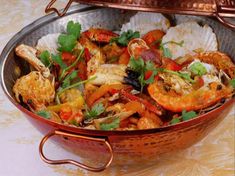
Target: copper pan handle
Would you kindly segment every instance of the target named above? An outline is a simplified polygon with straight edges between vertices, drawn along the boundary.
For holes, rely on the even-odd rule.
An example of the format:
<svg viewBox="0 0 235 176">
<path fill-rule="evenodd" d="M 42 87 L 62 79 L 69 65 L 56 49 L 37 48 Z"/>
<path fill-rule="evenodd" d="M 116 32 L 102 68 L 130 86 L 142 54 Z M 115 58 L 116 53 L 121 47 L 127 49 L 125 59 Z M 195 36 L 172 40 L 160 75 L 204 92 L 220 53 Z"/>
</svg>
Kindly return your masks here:
<svg viewBox="0 0 235 176">
<path fill-rule="evenodd" d="M 43 138 L 40 143 L 39 147 L 39 151 L 41 159 L 45 162 L 49 164 L 55 165 L 66 164 L 71 164 L 84 169 L 95 172 L 99 172 L 102 171 L 108 167 L 111 163 L 113 159 L 113 150 L 110 144 L 107 139 L 103 138 L 98 138 L 90 137 L 74 134 L 64 132 L 56 130 L 54 131 L 49 133 L 45 136 Z M 93 140 L 91 141 L 101 142 L 105 143 L 109 151 L 110 155 L 109 159 L 108 160 L 103 166 L 99 167 L 92 167 L 79 162 L 74 160 L 69 159 L 57 160 L 53 160 L 49 159 L 45 156 L 43 150 L 44 143 L 51 137 L 56 135 L 60 136 L 73 137 L 82 139 Z"/>
<path fill-rule="evenodd" d="M 231 28 L 234 29 L 235 29 L 235 24 L 233 24 L 227 21 L 217 13 L 216 16 L 216 17 L 220 22 L 226 26 Z"/>
<path fill-rule="evenodd" d="M 58 15 L 59 16 L 61 17 L 65 15 L 73 1 L 74 0 L 69 0 L 67 4 L 63 10 L 62 12 L 58 12 L 60 11 L 55 8 L 51 6 L 58 0 L 51 0 L 49 4 L 46 6 L 45 11 L 47 13 L 52 12 L 56 12 Z"/>
</svg>

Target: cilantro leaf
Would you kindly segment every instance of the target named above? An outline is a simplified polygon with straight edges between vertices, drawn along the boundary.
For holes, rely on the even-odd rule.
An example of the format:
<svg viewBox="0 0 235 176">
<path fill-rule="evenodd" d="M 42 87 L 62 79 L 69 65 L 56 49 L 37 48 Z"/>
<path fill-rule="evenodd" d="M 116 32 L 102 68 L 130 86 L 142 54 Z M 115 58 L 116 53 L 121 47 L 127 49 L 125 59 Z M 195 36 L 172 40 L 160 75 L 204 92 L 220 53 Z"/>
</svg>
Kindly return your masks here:
<svg viewBox="0 0 235 176">
<path fill-rule="evenodd" d="M 134 71 L 139 73 L 139 75 L 138 79 L 141 86 L 141 93 L 143 89 L 143 87 L 147 84 L 149 84 L 154 82 L 154 78 L 157 74 L 158 73 L 158 69 L 155 67 L 154 63 L 150 61 L 144 62 L 144 61 L 141 57 L 137 59 L 136 59 L 132 56 L 130 59 L 129 64 L 128 64 L 130 68 Z M 151 71 L 152 73 L 150 77 L 146 80 L 145 79 L 145 74 L 147 71 Z"/>
<path fill-rule="evenodd" d="M 101 123 L 100 126 L 101 130 L 106 130 L 104 131 L 112 130 L 119 127 L 120 121 L 120 120 L 118 117 L 115 119 L 110 123 Z"/>
<path fill-rule="evenodd" d="M 105 109 L 102 103 L 98 103 L 96 104 L 92 107 L 90 111 L 88 110 L 86 113 L 85 117 L 88 119 L 93 119 L 100 115 L 101 114 L 105 111 Z"/>
<path fill-rule="evenodd" d="M 52 54 L 51 56 L 53 61 L 54 62 L 58 64 L 62 69 L 65 69 L 67 66 L 63 61 L 60 55 L 56 55 Z"/>
<path fill-rule="evenodd" d="M 59 89 L 57 93 L 57 96 L 61 95 L 63 92 L 67 90 L 78 86 L 86 83 L 92 80 L 96 79 L 96 76 L 93 76 L 89 78 L 89 79 L 77 82 L 64 88 Z"/>
<path fill-rule="evenodd" d="M 81 24 L 77 22 L 77 23 L 72 22 L 74 21 L 69 21 L 67 24 L 67 32 L 69 35 L 73 35 L 77 38 L 76 39 L 80 37 L 81 28 Z"/>
<path fill-rule="evenodd" d="M 229 81 L 229 82 L 232 87 L 235 88 L 235 78 Z"/>
<path fill-rule="evenodd" d="M 184 110 L 182 112 L 182 117 L 183 121 L 189 120 L 197 116 L 197 113 L 195 111 L 191 111 L 187 112 Z"/>
<path fill-rule="evenodd" d="M 40 116 L 45 118 L 46 119 L 50 119 L 51 117 L 51 116 L 50 112 L 49 112 L 45 110 L 42 110 L 35 113 Z"/>
<path fill-rule="evenodd" d="M 178 118 L 173 118 L 170 122 L 171 125 L 175 124 L 180 122 L 180 119 Z"/>
<path fill-rule="evenodd" d="M 207 71 L 204 65 L 200 62 L 194 62 L 189 68 L 193 74 L 201 76 L 207 73 Z"/>
<path fill-rule="evenodd" d="M 109 41 L 111 42 L 109 43 L 116 42 L 121 45 L 123 46 L 127 46 L 130 40 L 134 38 L 138 38 L 140 37 L 140 33 L 137 31 L 133 32 L 132 30 L 128 30 L 127 32 L 120 33 L 122 34 L 118 37 L 113 38 Z"/>
<path fill-rule="evenodd" d="M 60 51 L 72 52 L 73 49 L 76 45 L 77 40 L 76 36 L 69 34 L 71 35 L 67 34 L 61 34 L 60 36 L 59 34 L 58 41 L 58 42 L 60 46 L 58 49 Z"/>
<path fill-rule="evenodd" d="M 63 76 L 65 75 L 67 71 L 76 66 L 78 62 L 81 58 L 83 53 L 84 53 L 84 47 L 80 52 L 77 58 L 71 65 L 67 67 L 67 66 L 63 68 L 61 75 L 59 76 L 59 80 L 60 80 L 65 77 Z"/>
<path fill-rule="evenodd" d="M 141 58 L 136 59 L 132 56 L 130 59 L 129 64 L 128 64 L 133 71 L 140 72 L 142 69 L 143 71 L 144 65 L 144 60 Z"/>
<path fill-rule="evenodd" d="M 42 52 L 39 56 L 40 59 L 45 66 L 48 67 L 51 65 L 50 56 L 50 55 L 49 51 L 46 50 Z"/>
<path fill-rule="evenodd" d="M 77 75 L 78 71 L 74 71 L 72 72 L 68 75 L 66 76 L 62 83 L 62 88 L 64 88 L 70 86 L 72 80 L 77 77 Z"/>
</svg>

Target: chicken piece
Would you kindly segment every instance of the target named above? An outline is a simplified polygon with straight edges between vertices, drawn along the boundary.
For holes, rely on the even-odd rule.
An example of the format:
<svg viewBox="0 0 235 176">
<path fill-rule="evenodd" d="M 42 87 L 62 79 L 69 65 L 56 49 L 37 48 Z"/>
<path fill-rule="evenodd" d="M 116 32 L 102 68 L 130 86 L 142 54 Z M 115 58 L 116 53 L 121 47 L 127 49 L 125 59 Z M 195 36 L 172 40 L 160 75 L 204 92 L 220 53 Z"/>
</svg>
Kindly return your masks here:
<svg viewBox="0 0 235 176">
<path fill-rule="evenodd" d="M 23 102 L 27 104 L 30 108 L 31 109 L 37 111 L 45 109 L 50 103 L 54 101 L 55 93 L 54 83 L 52 82 L 48 79 L 43 76 L 40 72 L 36 71 L 32 71 L 27 75 L 20 77 L 22 78 L 17 79 L 15 84 L 13 87 L 13 91 L 15 95 L 17 101 L 20 102 L 20 95 L 22 98 Z"/>
<path fill-rule="evenodd" d="M 18 56 L 24 59 L 38 71 L 41 72 L 44 77 L 47 78 L 50 76 L 50 72 L 49 68 L 45 67 L 45 66 L 36 56 L 37 49 L 36 51 L 36 49 L 32 47 L 27 45 L 22 44 L 18 46 L 17 46 L 15 50 L 17 56 Z"/>
</svg>

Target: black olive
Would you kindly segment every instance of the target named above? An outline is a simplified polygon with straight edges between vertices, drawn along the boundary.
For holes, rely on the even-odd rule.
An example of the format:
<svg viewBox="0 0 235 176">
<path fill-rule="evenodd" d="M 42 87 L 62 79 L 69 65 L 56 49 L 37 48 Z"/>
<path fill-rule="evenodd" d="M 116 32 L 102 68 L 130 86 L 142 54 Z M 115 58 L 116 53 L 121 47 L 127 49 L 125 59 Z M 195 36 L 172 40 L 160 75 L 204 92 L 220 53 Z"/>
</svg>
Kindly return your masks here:
<svg viewBox="0 0 235 176">
<path fill-rule="evenodd" d="M 125 83 L 130 85 L 135 89 L 139 91 L 141 90 L 141 86 L 138 80 L 139 79 L 132 79 L 128 77 L 124 77 L 124 81 Z"/>
<path fill-rule="evenodd" d="M 128 68 L 127 70 L 126 68 L 126 72 L 128 76 L 126 77 L 136 79 L 141 75 L 139 73 L 132 70 Z"/>
</svg>

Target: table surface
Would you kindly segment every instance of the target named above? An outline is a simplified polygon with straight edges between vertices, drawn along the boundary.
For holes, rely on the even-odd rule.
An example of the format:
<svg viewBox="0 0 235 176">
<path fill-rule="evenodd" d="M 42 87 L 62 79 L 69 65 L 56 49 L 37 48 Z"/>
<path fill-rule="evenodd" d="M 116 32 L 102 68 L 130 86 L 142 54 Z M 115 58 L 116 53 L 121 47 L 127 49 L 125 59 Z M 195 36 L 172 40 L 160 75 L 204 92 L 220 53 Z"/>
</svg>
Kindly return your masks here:
<svg viewBox="0 0 235 176">
<path fill-rule="evenodd" d="M 0 176 L 52 176 L 60 176 L 85 175 L 89 176 L 98 175 L 135 175 L 180 176 L 234 176 L 235 172 L 235 126 L 234 128 L 235 105 L 221 124 L 199 143 L 187 149 L 174 154 L 162 156 L 159 162 L 153 165 L 148 166 L 138 165 L 133 166 L 113 167 L 108 169 L 101 173 L 94 173 L 85 171 L 72 166 L 51 166 L 43 162 L 40 158 L 38 152 L 38 148 L 39 142 L 42 136 L 7 99 L 1 88 L 0 90 L 0 132 L 1 136 L 0 153 Z M 44 8 L 49 1 L 21 0 L 9 0 L 1 3 L 0 10 L 0 52 L 9 39 L 22 28 L 39 17 L 44 15 Z M 49 143 L 47 150 L 56 155 L 60 153 L 61 156 L 66 155 L 66 152 L 58 146 Z M 56 5 L 60 7 L 67 2 L 61 0 Z"/>
</svg>

